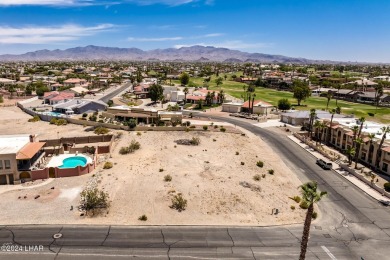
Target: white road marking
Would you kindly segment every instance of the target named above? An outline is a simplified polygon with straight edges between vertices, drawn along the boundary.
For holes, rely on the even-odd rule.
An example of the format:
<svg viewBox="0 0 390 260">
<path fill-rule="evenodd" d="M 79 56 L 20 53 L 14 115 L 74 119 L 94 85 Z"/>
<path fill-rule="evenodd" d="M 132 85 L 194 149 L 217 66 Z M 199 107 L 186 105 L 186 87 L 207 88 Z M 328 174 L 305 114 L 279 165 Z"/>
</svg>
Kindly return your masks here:
<svg viewBox="0 0 390 260">
<path fill-rule="evenodd" d="M 323 246 L 320 247 L 328 254 L 328 256 L 333 260 L 337 260 L 337 258 L 331 253 L 327 247 Z"/>
</svg>

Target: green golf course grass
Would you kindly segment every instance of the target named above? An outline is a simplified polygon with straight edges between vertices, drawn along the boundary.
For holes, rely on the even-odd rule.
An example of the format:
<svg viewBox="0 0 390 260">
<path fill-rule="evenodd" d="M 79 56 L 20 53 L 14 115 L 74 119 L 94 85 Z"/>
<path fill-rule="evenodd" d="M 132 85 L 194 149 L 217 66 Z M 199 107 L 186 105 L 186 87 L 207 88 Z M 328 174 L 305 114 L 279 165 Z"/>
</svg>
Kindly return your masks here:
<svg viewBox="0 0 390 260">
<path fill-rule="evenodd" d="M 301 106 L 297 106 L 297 101 L 293 98 L 293 94 L 291 92 L 283 91 L 279 91 L 271 89 L 259 87 L 256 87 L 256 98 L 270 103 L 276 106 L 279 100 L 286 97 L 297 110 L 308 110 L 313 108 L 319 110 L 326 110 L 327 99 L 324 97 L 313 96 L 302 102 L 301 101 Z M 390 123 L 390 108 L 376 107 L 372 105 L 348 102 L 342 100 L 338 100 L 337 103 L 341 108 L 341 112 L 344 114 L 354 114 L 356 118 L 364 116 L 368 120 L 384 123 Z M 230 95 L 240 99 L 244 92 L 243 87 L 248 85 L 247 84 L 233 81 L 230 79 L 232 74 L 228 74 L 227 80 L 223 80 L 223 84 L 217 87 L 215 83 L 216 75 L 212 76 L 210 81 L 208 84 L 210 90 L 223 90 Z M 193 77 L 189 80 L 199 86 L 203 86 L 203 78 Z M 332 98 L 329 104 L 329 109 L 336 108 L 336 100 Z M 180 81 L 176 80 L 171 82 L 180 84 Z M 372 113 L 376 116 L 369 116 L 368 113 Z M 224 73 L 219 75 L 224 79 Z M 243 73 L 236 73 L 237 77 Z"/>
</svg>

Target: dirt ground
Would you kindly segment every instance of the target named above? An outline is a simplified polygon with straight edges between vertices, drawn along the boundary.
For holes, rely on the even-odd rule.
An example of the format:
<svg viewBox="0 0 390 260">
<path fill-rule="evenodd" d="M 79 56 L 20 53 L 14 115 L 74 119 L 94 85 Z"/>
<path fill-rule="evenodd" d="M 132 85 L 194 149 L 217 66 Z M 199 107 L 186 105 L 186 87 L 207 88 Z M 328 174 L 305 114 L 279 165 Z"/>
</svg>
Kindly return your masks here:
<svg viewBox="0 0 390 260">
<path fill-rule="evenodd" d="M 0 215 L 0 224 L 95 224 L 140 225 L 271 225 L 303 223 L 305 211 L 288 197 L 299 195 L 298 187 L 301 183 L 295 175 L 261 139 L 247 132 L 245 136 L 238 134 L 215 132 L 143 132 L 139 133 L 122 131 L 122 137 L 115 141 L 113 153 L 105 158 L 100 158 L 101 163 L 93 173 L 82 176 L 50 180 L 47 184 L 37 181 L 38 187 L 30 186 L 22 190 L 2 191 L 0 205 L 4 209 Z M 65 126 L 50 126 L 47 122 L 27 123 L 21 114 L 21 119 L 9 120 L 0 120 L 0 130 L 1 134 L 32 133 L 39 133 L 43 139 L 55 136 L 59 130 L 61 136 L 73 136 L 85 133 L 82 126 L 71 125 Z M 91 181 L 97 181 L 99 187 L 107 191 L 110 197 L 111 205 L 108 213 L 94 217 L 80 216 L 78 209 L 80 191 Z M 188 202 L 186 210 L 179 212 L 170 208 L 172 197 L 180 192 Z M 141 149 L 132 154 L 120 155 L 118 149 L 129 144 L 133 139 L 141 143 Z M 199 146 L 176 145 L 175 140 L 192 138 L 197 136 L 201 142 Z M 106 159 L 114 164 L 113 168 L 106 170 L 101 169 Z M 163 177 L 168 174 L 172 176 L 172 182 L 165 182 Z M 144 213 L 148 219 L 145 223 L 137 219 Z M 261 160 L 265 163 L 263 168 L 256 166 L 256 162 Z M 279 214 L 271 216 L 272 208 L 278 208 Z M 258 182 L 253 179 L 255 174 L 262 176 Z M 273 175 L 268 173 L 269 168 L 275 170 Z M 0 109 L 0 118 L 5 112 Z M 291 205 L 296 206 L 295 210 L 290 209 Z"/>
<path fill-rule="evenodd" d="M 82 126 L 70 124 L 63 126 L 50 125 L 48 122 L 28 122 L 28 119 L 33 118 L 22 111 L 17 107 L 13 106 L 11 107 L 0 107 L 0 135 L 32 134 L 37 134 L 37 138 L 42 140 L 45 139 L 53 139 L 57 138 L 57 132 L 59 137 L 66 137 L 83 136 L 94 135 L 93 131 L 89 132 L 85 131 L 87 129 Z"/>
</svg>

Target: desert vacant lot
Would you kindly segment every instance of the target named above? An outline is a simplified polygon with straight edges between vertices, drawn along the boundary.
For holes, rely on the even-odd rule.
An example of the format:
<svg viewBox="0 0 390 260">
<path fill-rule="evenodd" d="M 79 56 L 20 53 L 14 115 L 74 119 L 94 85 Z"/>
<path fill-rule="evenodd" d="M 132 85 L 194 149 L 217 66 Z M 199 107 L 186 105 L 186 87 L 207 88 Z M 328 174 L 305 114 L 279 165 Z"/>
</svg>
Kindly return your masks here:
<svg viewBox="0 0 390 260">
<path fill-rule="evenodd" d="M 180 224 L 187 225 L 265 225 L 303 223 L 305 211 L 288 197 L 298 195 L 300 182 L 295 175 L 263 141 L 249 133 L 245 135 L 216 132 L 144 132 L 140 135 L 134 132 L 122 132 L 122 137 L 115 141 L 112 156 L 105 158 L 114 164 L 113 168 L 102 171 L 102 162 L 93 174 L 77 177 L 50 180 L 45 182 L 37 181 L 41 186 L 27 189 L 4 192 L 0 204 L 3 209 L 0 219 L 0 224 L 84 224 L 175 225 Z M 82 217 L 77 209 L 80 191 L 91 181 L 97 181 L 99 187 L 108 192 L 112 203 L 108 213 L 94 218 Z M 59 131 L 60 135 L 85 134 L 82 127 L 69 125 L 64 127 L 49 126 L 47 122 L 26 123 L 26 118 L 20 118 L 13 130 L 8 130 L 15 121 L 1 120 L 1 133 L 22 133 L 39 132 L 45 139 Z M 188 203 L 186 211 L 180 212 L 170 208 L 172 196 L 181 192 Z M 141 149 L 132 154 L 122 155 L 118 152 L 120 148 L 129 144 L 133 139 L 141 143 Z M 201 142 L 199 146 L 176 145 L 174 140 L 198 137 Z M 149 218 L 146 222 L 139 221 L 138 217 L 144 214 Z M 255 174 L 264 175 L 259 182 L 252 179 Z M 168 174 L 172 176 L 172 182 L 165 182 L 163 177 Z M 279 208 L 279 215 L 271 215 L 272 208 Z M 258 160 L 264 161 L 264 167 L 260 168 L 255 165 Z M 274 169 L 274 175 L 268 174 L 268 169 Z M 295 205 L 297 209 L 291 210 L 290 205 Z"/>
</svg>

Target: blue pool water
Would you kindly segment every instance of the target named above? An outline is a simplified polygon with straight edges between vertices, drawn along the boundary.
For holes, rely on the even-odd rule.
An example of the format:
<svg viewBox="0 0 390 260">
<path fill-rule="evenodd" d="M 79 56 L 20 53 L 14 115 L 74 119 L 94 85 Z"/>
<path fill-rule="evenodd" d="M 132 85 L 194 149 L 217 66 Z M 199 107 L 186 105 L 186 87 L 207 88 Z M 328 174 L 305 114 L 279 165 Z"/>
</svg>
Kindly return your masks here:
<svg viewBox="0 0 390 260">
<path fill-rule="evenodd" d="M 83 157 L 79 156 L 73 156 L 75 157 L 70 157 L 63 160 L 63 165 L 62 165 L 57 168 L 74 168 L 78 166 L 85 166 L 87 162 L 87 159 Z"/>
<path fill-rule="evenodd" d="M 49 112 L 44 112 L 45 116 L 46 115 L 57 117 L 61 117 L 65 115 L 57 112 L 53 112 L 51 111 Z"/>
</svg>

